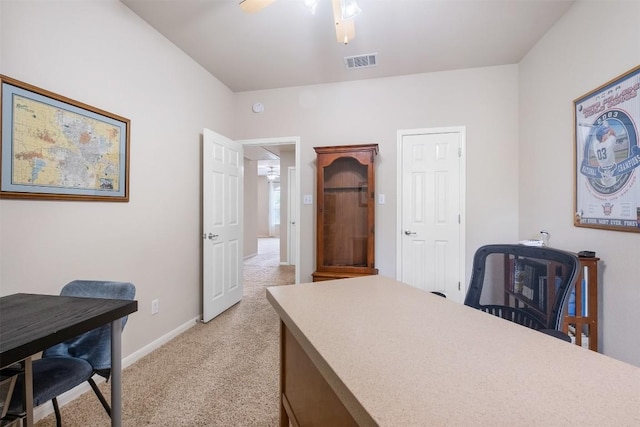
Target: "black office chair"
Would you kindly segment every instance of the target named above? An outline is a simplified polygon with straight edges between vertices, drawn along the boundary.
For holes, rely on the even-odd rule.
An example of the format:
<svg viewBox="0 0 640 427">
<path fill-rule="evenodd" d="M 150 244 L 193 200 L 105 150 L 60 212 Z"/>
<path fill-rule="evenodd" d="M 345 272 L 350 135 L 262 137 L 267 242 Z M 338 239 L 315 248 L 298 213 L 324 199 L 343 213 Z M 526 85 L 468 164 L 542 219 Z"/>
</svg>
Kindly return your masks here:
<svg viewBox="0 0 640 427">
<path fill-rule="evenodd" d="M 471 281 L 463 304 L 544 333 L 571 342 L 570 337 L 561 331 L 562 319 L 570 292 L 574 288 L 578 273 L 579 261 L 575 254 L 546 247 L 536 247 L 513 244 L 499 244 L 480 247 L 475 253 Z"/>
<path fill-rule="evenodd" d="M 95 373 L 108 380 L 111 372 L 111 323 L 85 333 L 63 343 L 58 344 L 45 350 L 41 359 L 34 360 L 32 364 L 33 382 L 33 407 L 38 406 L 51 400 L 54 407 L 57 426 L 61 427 L 61 417 L 57 397 L 63 393 L 87 381 L 94 391 L 108 415 L 111 416 L 111 409 L 92 377 Z M 126 282 L 89 281 L 77 280 L 69 283 L 63 287 L 60 295 L 65 296 L 133 300 L 135 293 L 135 285 Z M 21 393 L 14 393 L 8 412 L 22 417 L 24 411 Z M 24 376 L 20 375 L 13 390 L 21 390 Z M 122 322 L 122 329 L 126 325 L 127 317 L 123 317 Z"/>
</svg>

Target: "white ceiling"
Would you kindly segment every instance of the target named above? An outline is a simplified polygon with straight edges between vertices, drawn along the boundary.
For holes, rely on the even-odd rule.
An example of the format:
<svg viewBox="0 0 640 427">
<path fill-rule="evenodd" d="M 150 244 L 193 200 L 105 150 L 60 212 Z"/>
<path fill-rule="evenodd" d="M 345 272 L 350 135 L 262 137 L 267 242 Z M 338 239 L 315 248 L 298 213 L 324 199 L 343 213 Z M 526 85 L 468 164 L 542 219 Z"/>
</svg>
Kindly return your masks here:
<svg viewBox="0 0 640 427">
<path fill-rule="evenodd" d="M 238 5 L 239 0 L 120 0 L 128 7 L 235 92 L 297 86 L 517 63 L 572 4 L 574 0 L 357 0 L 363 12 L 355 18 L 355 39 L 346 46 L 336 41 L 330 0 L 321 0 L 315 15 L 311 14 L 301 0 L 279 0 L 254 15 L 243 12 Z M 346 70 L 344 56 L 378 53 L 377 67 Z"/>
<path fill-rule="evenodd" d="M 256 161 L 258 176 L 266 176 L 270 169 L 271 169 L 279 175 L 280 173 L 280 153 L 283 151 L 295 151 L 295 145 L 290 144 L 288 145 L 244 145 L 244 158 L 250 160 Z"/>
</svg>

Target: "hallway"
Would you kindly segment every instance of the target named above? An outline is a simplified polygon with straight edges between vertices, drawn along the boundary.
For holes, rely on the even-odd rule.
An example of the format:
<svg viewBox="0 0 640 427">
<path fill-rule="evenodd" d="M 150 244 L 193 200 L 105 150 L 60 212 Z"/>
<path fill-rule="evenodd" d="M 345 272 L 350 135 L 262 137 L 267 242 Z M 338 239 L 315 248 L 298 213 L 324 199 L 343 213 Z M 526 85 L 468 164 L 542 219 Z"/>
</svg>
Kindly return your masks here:
<svg viewBox="0 0 640 427">
<path fill-rule="evenodd" d="M 295 266 L 280 265 L 280 255 L 279 251 L 280 239 L 276 237 L 269 237 L 265 238 L 258 238 L 258 254 L 244 260 L 244 281 L 245 288 L 255 283 L 271 282 L 275 285 L 295 284 Z"/>
</svg>

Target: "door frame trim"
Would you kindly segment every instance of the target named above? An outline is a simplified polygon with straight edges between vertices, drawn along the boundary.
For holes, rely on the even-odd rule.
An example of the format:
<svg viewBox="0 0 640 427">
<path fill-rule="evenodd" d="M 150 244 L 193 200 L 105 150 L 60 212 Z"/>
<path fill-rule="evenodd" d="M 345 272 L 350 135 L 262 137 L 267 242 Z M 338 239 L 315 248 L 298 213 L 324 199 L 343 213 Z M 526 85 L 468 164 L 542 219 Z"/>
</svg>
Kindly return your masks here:
<svg viewBox="0 0 640 427">
<path fill-rule="evenodd" d="M 295 146 L 295 166 L 298 171 L 301 160 L 300 137 L 298 136 L 291 136 L 287 137 L 259 138 L 253 139 L 235 140 L 244 146 L 258 146 L 281 145 L 289 144 Z M 296 246 L 295 267 L 295 282 L 296 284 L 300 283 L 300 216 L 300 202 L 302 198 L 300 196 L 300 173 L 296 173 L 296 186 L 298 194 L 298 208 L 295 220 L 297 225 L 295 239 Z"/>
<path fill-rule="evenodd" d="M 291 227 L 292 221 L 291 208 L 292 192 L 290 191 L 291 187 L 288 187 L 288 197 L 287 204 L 288 218 L 289 220 L 287 226 L 288 227 L 287 234 L 289 241 L 287 247 L 287 260 L 290 266 L 292 264 L 297 267 L 296 260 L 297 262 L 297 255 L 292 258 L 291 254 L 292 252 L 291 248 L 294 246 L 296 250 L 300 248 L 298 248 L 296 239 L 298 232 L 297 228 L 299 224 L 296 222 L 298 215 L 297 211 L 293 216 L 296 217 L 293 222 L 296 226 L 296 232 L 293 238 L 293 245 L 291 244 L 292 238 Z M 291 182 L 291 176 L 292 174 L 297 177 L 298 169 L 294 166 L 287 167 L 288 181 Z M 298 178 L 294 179 L 296 186 L 297 184 L 297 179 Z"/>
<path fill-rule="evenodd" d="M 460 174 L 459 178 L 460 186 L 460 197 L 459 201 L 460 211 L 459 262 L 459 270 L 458 275 L 461 281 L 461 292 L 464 297 L 467 287 L 465 253 L 466 255 L 466 208 L 465 204 L 466 196 L 466 126 L 452 126 L 450 127 L 424 128 L 412 129 L 401 129 L 397 131 L 397 162 L 396 175 L 397 188 L 396 192 L 398 201 L 396 207 L 396 280 L 401 280 L 402 258 L 402 215 L 403 203 L 402 192 L 403 184 L 402 180 L 403 140 L 404 136 L 430 134 L 457 133 L 460 135 Z"/>
</svg>

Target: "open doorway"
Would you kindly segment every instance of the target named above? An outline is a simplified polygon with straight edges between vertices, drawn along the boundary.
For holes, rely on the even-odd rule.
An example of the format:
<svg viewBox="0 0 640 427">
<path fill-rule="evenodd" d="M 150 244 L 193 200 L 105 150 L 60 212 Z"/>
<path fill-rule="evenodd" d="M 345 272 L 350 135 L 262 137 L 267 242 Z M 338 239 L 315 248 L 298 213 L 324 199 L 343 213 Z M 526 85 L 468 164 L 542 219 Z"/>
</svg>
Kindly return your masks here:
<svg viewBox="0 0 640 427">
<path fill-rule="evenodd" d="M 244 152 L 244 249 L 245 262 L 252 258 L 256 258 L 253 262 L 270 263 L 274 266 L 285 266 L 295 268 L 295 282 L 299 283 L 298 259 L 299 235 L 297 225 L 299 216 L 297 207 L 299 180 L 294 172 L 299 161 L 299 137 L 294 137 L 236 141 L 243 144 Z"/>
<path fill-rule="evenodd" d="M 258 237 L 280 238 L 281 223 L 284 215 L 281 215 L 281 193 L 280 162 L 279 160 L 260 160 L 257 162 L 258 172 L 258 192 L 256 200 L 258 205 L 257 207 L 258 219 Z M 287 261 L 286 257 L 282 257 L 282 261 Z"/>
</svg>

